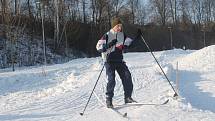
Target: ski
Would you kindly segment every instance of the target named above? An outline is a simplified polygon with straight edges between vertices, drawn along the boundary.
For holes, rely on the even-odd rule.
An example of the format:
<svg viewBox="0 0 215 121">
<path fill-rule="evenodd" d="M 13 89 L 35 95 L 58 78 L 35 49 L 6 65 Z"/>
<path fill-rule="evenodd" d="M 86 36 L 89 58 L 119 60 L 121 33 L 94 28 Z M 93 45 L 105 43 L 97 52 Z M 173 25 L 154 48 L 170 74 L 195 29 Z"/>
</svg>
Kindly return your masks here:
<svg viewBox="0 0 215 121">
<path fill-rule="evenodd" d="M 119 112 L 116 108 L 112 107 L 114 108 L 107 108 L 113 111 L 124 118 L 128 117 L 127 116 L 127 112 L 123 113 Z"/>
<path fill-rule="evenodd" d="M 105 104 L 103 102 L 94 91 L 93 93 L 99 102 L 101 104 L 108 110 L 109 110 L 115 113 L 124 118 L 127 118 L 127 112 L 123 113 L 122 113 L 115 108 L 116 107 L 111 108 L 107 108 Z"/>
<path fill-rule="evenodd" d="M 106 109 L 115 113 L 124 118 L 127 118 L 127 114 L 128 116 L 127 112 L 123 113 L 119 112 L 117 109 L 113 108 L 106 108 Z M 84 113 L 80 113 L 81 117 L 83 114 Z"/>
<path fill-rule="evenodd" d="M 129 103 L 120 105 L 116 105 L 116 108 L 119 109 L 124 107 L 135 106 L 141 106 L 146 105 L 159 106 L 167 104 L 169 101 L 169 99 L 165 100 L 164 102 L 160 103 L 137 103 L 139 102 L 135 103 Z"/>
<path fill-rule="evenodd" d="M 168 103 L 169 101 L 169 99 L 165 100 L 164 102 L 160 103 L 137 103 L 139 102 L 135 103 L 128 103 L 125 105 L 164 105 Z"/>
</svg>

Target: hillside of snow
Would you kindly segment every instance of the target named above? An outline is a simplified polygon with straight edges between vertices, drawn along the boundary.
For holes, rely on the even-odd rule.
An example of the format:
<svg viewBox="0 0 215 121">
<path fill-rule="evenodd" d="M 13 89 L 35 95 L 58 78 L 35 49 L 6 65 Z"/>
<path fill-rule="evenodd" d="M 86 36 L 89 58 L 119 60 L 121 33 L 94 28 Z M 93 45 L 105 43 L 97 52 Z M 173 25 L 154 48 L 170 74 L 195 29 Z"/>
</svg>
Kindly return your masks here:
<svg viewBox="0 0 215 121">
<path fill-rule="evenodd" d="M 134 106 L 124 105 L 123 89 L 118 74 L 116 80 L 115 95 L 113 99 L 113 103 L 119 113 L 123 113 L 127 112 L 127 117 L 125 118 L 121 116 L 117 113 L 108 109 L 101 104 L 105 102 L 106 75 L 104 70 L 84 115 L 80 117 L 79 113 L 83 111 L 103 64 L 100 57 L 94 58 L 75 59 L 67 63 L 48 66 L 24 68 L 14 72 L 9 72 L 5 69 L 0 71 L 0 121 L 102 121 L 157 121 L 214 121 L 215 117 L 215 56 L 215 45 L 198 50 L 183 50 L 177 49 L 165 51 L 153 52 L 166 73 L 174 87 L 176 86 L 176 72 L 177 68 L 176 63 L 178 63 L 179 91 L 179 98 L 175 99 L 172 97 L 174 93 L 164 76 L 163 76 L 154 59 L 150 53 L 126 53 L 124 57 L 131 72 L 134 86 L 133 97 L 137 101 L 146 104 L 141 106 Z M 165 105 L 149 105 L 152 104 L 157 104 L 161 103 L 169 98 L 169 102 Z"/>
<path fill-rule="evenodd" d="M 29 66 L 35 66 L 44 64 L 44 51 L 42 38 L 38 36 L 34 35 L 35 36 L 30 36 L 28 30 L 24 31 L 23 29 L 19 28 L 13 28 L 11 31 L 13 30 L 14 34 L 18 32 L 17 38 L 15 41 L 15 43 L 11 43 L 11 40 L 5 38 L 2 34 L 4 30 L 4 28 L 2 24 L 0 24 L 0 69 L 7 68 L 12 68 L 12 54 L 15 59 L 15 64 L 15 71 L 18 67 Z M 77 50 L 71 48 L 66 51 L 56 53 L 56 50 L 53 50 L 53 48 L 51 48 L 53 44 L 54 40 L 49 38 L 45 38 L 46 50 L 46 56 L 47 64 L 56 64 L 60 63 L 67 62 L 72 59 L 74 59 L 80 57 L 86 57 L 87 55 L 82 52 L 80 52 Z M 14 50 L 14 55 L 13 53 Z"/>
</svg>

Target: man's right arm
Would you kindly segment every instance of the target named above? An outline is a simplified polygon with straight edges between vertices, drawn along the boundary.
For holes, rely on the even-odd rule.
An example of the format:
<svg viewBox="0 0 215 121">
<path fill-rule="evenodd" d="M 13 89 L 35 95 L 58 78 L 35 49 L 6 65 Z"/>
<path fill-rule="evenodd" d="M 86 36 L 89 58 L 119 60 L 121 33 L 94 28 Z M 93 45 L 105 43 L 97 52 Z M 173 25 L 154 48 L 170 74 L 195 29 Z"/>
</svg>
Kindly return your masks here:
<svg viewBox="0 0 215 121">
<path fill-rule="evenodd" d="M 99 40 L 98 41 L 96 47 L 97 51 L 100 52 L 105 52 L 107 50 L 106 43 L 106 39 L 105 35 Z"/>
</svg>

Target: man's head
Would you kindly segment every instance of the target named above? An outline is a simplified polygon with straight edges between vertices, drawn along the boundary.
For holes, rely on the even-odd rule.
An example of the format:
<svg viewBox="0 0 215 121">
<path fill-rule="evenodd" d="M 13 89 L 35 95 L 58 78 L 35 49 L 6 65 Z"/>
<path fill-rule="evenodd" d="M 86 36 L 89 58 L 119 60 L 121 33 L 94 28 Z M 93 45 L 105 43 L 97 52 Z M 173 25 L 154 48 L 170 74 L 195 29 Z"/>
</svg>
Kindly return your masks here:
<svg viewBox="0 0 215 121">
<path fill-rule="evenodd" d="M 111 28 L 116 32 L 121 32 L 122 30 L 122 23 L 120 19 L 121 18 L 116 17 L 112 19 L 111 24 Z"/>
</svg>

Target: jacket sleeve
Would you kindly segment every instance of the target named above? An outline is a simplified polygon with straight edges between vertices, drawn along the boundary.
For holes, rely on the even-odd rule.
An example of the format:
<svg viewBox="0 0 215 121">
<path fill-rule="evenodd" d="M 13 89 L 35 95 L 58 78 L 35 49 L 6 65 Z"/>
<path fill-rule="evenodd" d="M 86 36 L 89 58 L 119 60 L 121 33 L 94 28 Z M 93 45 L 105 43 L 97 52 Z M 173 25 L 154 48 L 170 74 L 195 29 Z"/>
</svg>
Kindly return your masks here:
<svg viewBox="0 0 215 121">
<path fill-rule="evenodd" d="M 134 40 L 130 39 L 132 38 L 126 37 L 124 44 L 125 46 L 129 46 L 132 42 Z"/>
<path fill-rule="evenodd" d="M 98 52 L 102 52 L 106 51 L 105 48 L 106 42 L 106 38 L 104 34 L 103 37 L 99 40 L 98 41 L 96 47 L 96 48 Z"/>
</svg>

